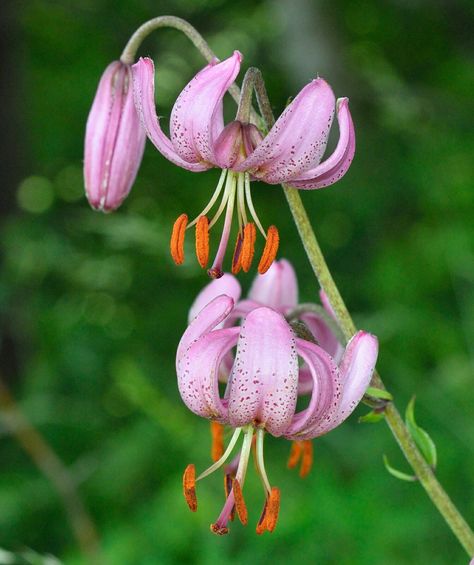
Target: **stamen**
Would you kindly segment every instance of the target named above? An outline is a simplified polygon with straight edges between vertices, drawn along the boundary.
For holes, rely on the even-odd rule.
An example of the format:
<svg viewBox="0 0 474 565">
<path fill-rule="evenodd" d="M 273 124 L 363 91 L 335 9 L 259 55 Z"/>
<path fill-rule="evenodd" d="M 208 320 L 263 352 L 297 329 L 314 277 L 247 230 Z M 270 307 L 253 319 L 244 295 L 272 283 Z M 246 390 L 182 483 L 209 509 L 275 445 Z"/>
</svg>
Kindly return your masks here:
<svg viewBox="0 0 474 565">
<path fill-rule="evenodd" d="M 280 506 L 280 491 L 277 487 L 273 487 L 266 500 L 263 510 L 256 527 L 256 532 L 259 536 L 266 531 L 273 532 L 276 526 L 278 518 Z"/>
<path fill-rule="evenodd" d="M 266 238 L 265 230 L 264 230 L 255 210 L 252 199 L 251 194 L 250 178 L 248 173 L 245 173 L 245 192 L 247 204 L 251 215 L 264 238 Z"/>
<path fill-rule="evenodd" d="M 236 478 L 239 482 L 241 487 L 243 487 L 249 459 L 251 448 L 253 441 L 253 436 L 254 432 L 253 427 L 249 425 L 246 430 L 244 439 L 242 447 L 240 459 L 236 475 Z"/>
<path fill-rule="evenodd" d="M 188 220 L 188 216 L 185 214 L 181 214 L 174 223 L 170 243 L 170 249 L 171 255 L 174 261 L 177 265 L 181 265 L 184 261 L 184 245 L 185 231 Z"/>
<path fill-rule="evenodd" d="M 222 189 L 228 170 L 224 169 L 221 174 L 216 188 L 214 193 L 209 202 L 199 215 L 186 227 L 190 228 L 195 225 L 201 216 L 205 216 L 211 209 L 215 203 Z"/>
<path fill-rule="evenodd" d="M 199 263 L 202 268 L 206 267 L 209 257 L 209 222 L 207 217 L 202 215 L 199 218 L 196 225 L 195 239 L 196 255 Z"/>
<path fill-rule="evenodd" d="M 231 171 L 227 176 L 225 185 L 224 192 L 221 202 L 217 211 L 214 216 L 210 222 L 209 227 L 209 231 L 213 227 L 220 217 L 225 207 L 228 203 L 229 196 L 232 190 L 235 185 L 234 180 L 235 176 Z"/>
<path fill-rule="evenodd" d="M 212 461 L 217 462 L 222 456 L 224 452 L 224 426 L 217 422 L 211 421 L 210 425 L 211 429 L 212 442 L 211 453 L 211 457 Z"/>
<path fill-rule="evenodd" d="M 183 490 L 184 496 L 189 507 L 191 511 L 196 512 L 197 510 L 197 500 L 195 488 L 196 479 L 195 478 L 195 468 L 194 464 L 189 464 L 186 468 L 183 477 Z"/>
<path fill-rule="evenodd" d="M 299 461 L 301 457 L 303 451 L 302 442 L 300 441 L 293 441 L 291 445 L 291 449 L 290 454 L 287 465 L 289 469 L 295 468 Z"/>
<path fill-rule="evenodd" d="M 258 267 L 258 272 L 263 275 L 269 268 L 273 262 L 276 256 L 278 250 L 279 244 L 279 236 L 277 228 L 274 226 L 270 226 L 267 233 L 267 239 Z"/>
<path fill-rule="evenodd" d="M 256 533 L 259 535 L 263 534 L 266 530 L 266 515 L 268 503 L 268 499 L 266 499 L 265 502 L 262 512 L 256 527 Z"/>
<path fill-rule="evenodd" d="M 227 448 L 222 457 L 197 477 L 196 481 L 201 480 L 219 468 L 225 463 L 233 449 L 237 441 L 242 430 L 242 428 L 236 428 L 231 439 Z"/>
<path fill-rule="evenodd" d="M 236 275 L 239 273 L 242 267 L 241 260 L 241 256 L 242 244 L 243 240 L 240 231 L 237 238 L 232 261 L 232 274 Z"/>
<path fill-rule="evenodd" d="M 310 440 L 306 440 L 302 442 L 303 444 L 302 448 L 303 450 L 303 454 L 302 461 L 299 474 L 301 478 L 306 477 L 309 473 L 312 467 L 313 461 L 313 445 Z"/>
<path fill-rule="evenodd" d="M 253 259 L 255 247 L 256 233 L 255 223 L 247 223 L 244 228 L 243 241 L 240 258 L 241 265 L 244 272 L 248 272 L 250 268 Z"/>
<path fill-rule="evenodd" d="M 240 521 L 243 525 L 247 525 L 248 521 L 248 514 L 241 488 L 239 481 L 235 478 L 232 484 L 233 484 L 233 488 L 235 505 L 236 511 Z"/>
<path fill-rule="evenodd" d="M 265 515 L 265 527 L 269 532 L 273 532 L 276 526 L 278 518 L 280 506 L 280 491 L 277 487 L 273 487 L 269 497 Z"/>
<path fill-rule="evenodd" d="M 263 450 L 264 438 L 265 432 L 263 428 L 259 428 L 256 433 L 256 457 L 257 469 L 260 476 L 264 485 L 267 495 L 271 494 L 271 488 L 266 472 L 265 468 Z"/>
<path fill-rule="evenodd" d="M 245 203 L 245 189 L 244 185 L 245 181 L 245 175 L 239 174 L 238 177 L 238 186 L 237 190 L 238 198 L 238 205 L 239 215 L 241 215 L 244 225 L 247 224 L 247 217 Z"/>
</svg>

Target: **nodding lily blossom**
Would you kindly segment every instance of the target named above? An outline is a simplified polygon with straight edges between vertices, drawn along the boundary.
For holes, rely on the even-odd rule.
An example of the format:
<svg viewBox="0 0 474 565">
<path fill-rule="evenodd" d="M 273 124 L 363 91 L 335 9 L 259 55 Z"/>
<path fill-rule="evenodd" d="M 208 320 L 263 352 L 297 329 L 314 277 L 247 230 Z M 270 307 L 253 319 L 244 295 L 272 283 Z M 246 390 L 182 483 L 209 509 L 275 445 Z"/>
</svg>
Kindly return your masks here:
<svg viewBox="0 0 474 565">
<path fill-rule="evenodd" d="M 171 112 L 169 139 L 163 132 L 156 114 L 154 96 L 154 65 L 150 58 L 142 58 L 132 67 L 136 107 L 148 136 L 160 152 L 173 163 L 192 172 L 200 172 L 215 167 L 222 169 L 218 184 L 209 202 L 197 217 L 189 223 L 187 214 L 180 215 L 174 225 L 170 246 L 172 257 L 178 265 L 184 262 L 184 237 L 186 229 L 195 226 L 197 259 L 203 268 L 207 266 L 209 255 L 209 231 L 225 211 L 224 228 L 214 261 L 208 272 L 211 277 L 218 278 L 223 274 L 222 265 L 230 235 L 233 215 L 236 207 L 238 222 L 238 233 L 232 263 L 232 271 L 235 275 L 242 269 L 246 272 L 250 269 L 258 229 L 265 239 L 265 245 L 258 267 L 259 274 L 266 272 L 276 256 L 279 240 L 278 229 L 271 225 L 266 233 L 255 211 L 251 195 L 250 180 L 259 180 L 269 184 L 288 183 L 299 189 L 314 189 L 331 185 L 341 178 L 348 169 L 355 151 L 355 136 L 347 98 L 335 99 L 331 87 L 321 78 L 315 79 L 305 86 L 281 115 L 265 137 L 255 124 L 235 120 L 224 126 L 223 113 L 223 97 L 239 73 L 242 55 L 236 50 L 233 55 L 222 62 L 212 61 L 191 80 L 178 97 Z M 340 135 L 337 145 L 331 156 L 321 162 L 335 111 L 338 119 Z M 213 217 L 208 215 L 222 194 L 222 198 Z"/>
<path fill-rule="evenodd" d="M 225 321 L 225 327 L 230 327 L 243 318 L 253 309 L 263 306 L 270 307 L 284 315 L 301 337 L 314 341 L 319 345 L 339 364 L 344 353 L 343 338 L 338 327 L 331 307 L 324 292 L 320 291 L 321 306 L 314 304 L 298 304 L 298 284 L 295 271 L 287 259 L 274 262 L 265 274 L 256 276 L 249 291 L 247 299 L 240 300 L 241 288 L 236 278 L 226 272 L 222 278 L 212 281 L 199 293 L 189 311 L 188 321 L 191 322 L 205 305 L 222 294 L 232 297 L 235 305 L 231 313 Z M 313 460 L 313 450 L 311 440 L 293 442 L 288 463 L 288 468 L 294 468 L 301 462 L 299 474 L 303 479 L 311 471 Z M 223 427 L 213 421 L 211 425 L 212 443 L 211 454 L 214 461 L 220 458 L 223 453 Z M 298 395 L 305 395 L 311 392 L 313 385 L 313 379 L 307 363 L 301 363 L 298 382 Z M 228 353 L 223 360 L 219 369 L 219 381 L 227 383 L 234 360 L 232 353 Z M 216 329 L 224 326 L 222 321 Z"/>
<path fill-rule="evenodd" d="M 114 61 L 106 69 L 101 78 L 86 126 L 84 167 L 86 194 L 90 204 L 94 209 L 106 212 L 117 209 L 130 191 L 136 176 L 143 154 L 146 138 L 146 134 L 141 124 L 134 105 L 132 83 L 131 67 L 119 61 Z"/>
<path fill-rule="evenodd" d="M 296 446 L 301 449 L 305 442 L 328 432 L 344 421 L 353 411 L 361 399 L 370 381 L 378 353 L 377 338 L 361 330 L 349 341 L 339 365 L 320 345 L 298 336 L 280 311 L 264 306 L 257 306 L 246 314 L 241 326 L 226 327 L 226 320 L 233 316 L 234 302 L 233 297 L 223 294 L 213 299 L 198 313 L 185 332 L 178 347 L 177 356 L 178 387 L 183 401 L 191 411 L 217 424 L 231 426 L 234 431 L 227 447 L 221 457 L 196 478 L 194 465 L 188 465 L 183 478 L 184 495 L 191 510 L 197 510 L 195 483 L 225 464 L 242 433 L 244 437 L 239 458 L 228 466 L 226 478 L 226 501 L 221 513 L 210 529 L 216 534 L 226 534 L 234 509 L 243 525 L 248 522 L 247 511 L 242 492 L 252 446 L 255 441 L 255 464 L 264 486 L 265 500 L 263 511 L 257 526 L 257 534 L 275 529 L 279 508 L 280 490 L 271 486 L 265 469 L 263 446 L 265 433 L 299 442 Z M 305 363 L 312 380 L 311 396 L 307 407 L 300 411 L 296 410 L 300 372 L 298 357 Z M 235 346 L 236 352 L 224 395 L 219 392 L 219 369 L 225 358 Z M 300 457 L 295 448 L 293 458 Z"/>
</svg>

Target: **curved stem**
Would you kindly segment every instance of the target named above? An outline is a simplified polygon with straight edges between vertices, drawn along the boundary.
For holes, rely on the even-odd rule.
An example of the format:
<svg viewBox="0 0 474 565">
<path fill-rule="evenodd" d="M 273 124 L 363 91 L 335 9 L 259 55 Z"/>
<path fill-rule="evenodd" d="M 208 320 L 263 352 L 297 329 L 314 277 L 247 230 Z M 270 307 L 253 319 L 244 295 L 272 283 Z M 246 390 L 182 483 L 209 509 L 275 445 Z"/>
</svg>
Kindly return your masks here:
<svg viewBox="0 0 474 565">
<path fill-rule="evenodd" d="M 216 56 L 200 33 L 190 24 L 186 20 L 173 16 L 160 16 L 147 21 L 138 28 L 131 37 L 125 47 L 121 55 L 120 60 L 124 63 L 130 65 L 134 63 L 137 50 L 145 38 L 157 29 L 167 27 L 176 29 L 186 35 L 208 63 L 216 59 Z M 235 83 L 229 88 L 229 92 L 236 102 L 239 103 L 240 93 L 239 87 Z"/>
<path fill-rule="evenodd" d="M 428 495 L 470 557 L 474 555 L 474 533 L 469 526 L 439 482 L 430 467 L 421 454 L 408 431 L 397 409 L 393 403 L 388 403 L 384 410 L 386 422 L 405 456 Z M 285 195 L 305 250 L 312 268 L 335 313 L 338 323 L 347 342 L 357 331 L 356 327 L 330 272 L 305 209 L 298 190 L 287 185 L 283 185 Z M 274 118 L 261 74 L 253 73 L 257 98 L 261 113 L 269 130 L 274 123 Z M 375 388 L 386 389 L 379 373 L 374 372 L 371 383 Z"/>
</svg>

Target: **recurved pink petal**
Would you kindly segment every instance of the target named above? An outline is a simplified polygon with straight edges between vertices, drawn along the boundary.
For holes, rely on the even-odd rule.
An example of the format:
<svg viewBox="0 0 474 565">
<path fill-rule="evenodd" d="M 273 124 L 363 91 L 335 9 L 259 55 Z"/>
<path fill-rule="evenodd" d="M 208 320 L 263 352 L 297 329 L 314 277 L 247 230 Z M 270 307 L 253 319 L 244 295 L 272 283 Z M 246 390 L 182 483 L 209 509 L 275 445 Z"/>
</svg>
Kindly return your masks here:
<svg viewBox="0 0 474 565">
<path fill-rule="evenodd" d="M 149 58 L 140 58 L 138 62 L 132 66 L 134 97 L 135 105 L 139 116 L 147 135 L 154 145 L 162 154 L 166 158 L 176 165 L 191 171 L 198 172 L 209 169 L 212 165 L 200 162 L 200 157 L 197 152 L 192 159 L 187 160 L 183 158 L 177 153 L 170 140 L 161 129 L 156 112 L 154 97 L 154 66 L 153 61 Z"/>
<path fill-rule="evenodd" d="M 290 327 L 282 315 L 270 308 L 262 307 L 249 312 L 243 324 L 237 345 L 237 352 L 228 387 L 228 414 L 230 425 L 238 427 L 256 422 L 262 424 L 274 436 L 282 435 L 292 419 L 296 405 L 298 378 L 298 364 L 294 336 Z"/>
<path fill-rule="evenodd" d="M 326 187 L 336 182 L 342 178 L 349 168 L 354 156 L 355 150 L 355 134 L 354 127 L 349 108 L 347 98 L 338 99 L 338 120 L 340 132 L 340 137 L 337 145 L 331 156 L 319 165 L 300 174 L 294 175 L 286 181 L 292 186 L 301 189 L 314 189 Z"/>
<path fill-rule="evenodd" d="M 325 150 L 335 108 L 335 98 L 331 88 L 324 79 L 319 78 L 306 85 L 284 111 L 273 126 L 268 134 L 249 157 L 238 166 L 235 170 L 244 171 L 250 170 L 255 177 L 271 184 L 285 183 L 288 178 L 294 178 L 301 173 L 313 167 L 319 163 Z"/>
<path fill-rule="evenodd" d="M 343 359 L 339 367 L 340 376 L 342 384 L 342 393 L 337 410 L 332 412 L 330 416 L 322 419 L 306 430 L 304 434 L 298 435 L 298 439 L 311 439 L 329 432 L 343 422 L 354 410 L 362 398 L 370 382 L 376 362 L 378 351 L 378 343 L 376 337 L 360 330 L 348 343 Z"/>
<path fill-rule="evenodd" d="M 102 75 L 88 119 L 86 128 L 84 166 L 86 193 L 92 208 L 104 211 L 110 211 L 118 208 L 131 189 L 142 158 L 146 136 L 134 107 L 131 86 L 131 72 L 129 66 L 117 61 L 110 64 Z"/>
<path fill-rule="evenodd" d="M 242 54 L 235 50 L 233 55 L 220 63 L 209 65 L 195 76 L 183 90 L 176 101 L 171 113 L 170 128 L 171 139 L 177 153 L 187 162 L 202 161 L 215 164 L 214 143 L 224 127 L 223 120 L 222 104 L 224 95 L 239 73 Z"/>
<path fill-rule="evenodd" d="M 343 390 L 341 402 L 338 412 L 338 416 L 336 426 L 348 417 L 353 411 L 362 398 L 369 384 L 376 364 L 378 353 L 378 339 L 373 335 L 363 331 L 359 331 L 348 343 L 340 367 L 341 376 L 343 385 Z"/>
<path fill-rule="evenodd" d="M 222 401 L 219 394 L 218 377 L 220 364 L 223 358 L 237 342 L 239 328 L 228 328 L 214 331 L 202 336 L 190 346 L 177 362 L 178 388 L 183 401 L 191 411 L 200 416 L 226 423 L 227 413 L 226 403 Z"/>
<path fill-rule="evenodd" d="M 225 295 L 231 297 L 236 304 L 241 296 L 241 288 L 239 283 L 233 275 L 226 273 L 221 278 L 213 280 L 202 289 L 191 306 L 188 317 L 188 323 L 192 322 L 193 320 L 201 310 L 215 298 L 221 295 Z"/>
<path fill-rule="evenodd" d="M 222 322 L 229 314 L 232 310 L 234 302 L 231 297 L 224 295 L 220 295 L 215 298 L 202 309 L 187 328 L 182 337 L 178 346 L 176 362 L 178 363 L 189 347 L 194 342 L 202 336 L 210 332 Z"/>
<path fill-rule="evenodd" d="M 256 276 L 249 292 L 249 298 L 256 302 L 284 313 L 289 309 L 293 308 L 297 305 L 298 299 L 298 285 L 295 272 L 291 264 L 286 259 L 274 262 L 265 274 Z"/>
<path fill-rule="evenodd" d="M 308 407 L 295 415 L 292 420 L 284 435 L 290 439 L 305 439 L 309 430 L 314 431 L 336 416 L 341 399 L 341 392 L 342 386 L 340 372 L 333 360 L 321 347 L 308 341 L 297 338 L 296 345 L 298 353 L 304 361 L 313 381 L 311 399 Z"/>
</svg>

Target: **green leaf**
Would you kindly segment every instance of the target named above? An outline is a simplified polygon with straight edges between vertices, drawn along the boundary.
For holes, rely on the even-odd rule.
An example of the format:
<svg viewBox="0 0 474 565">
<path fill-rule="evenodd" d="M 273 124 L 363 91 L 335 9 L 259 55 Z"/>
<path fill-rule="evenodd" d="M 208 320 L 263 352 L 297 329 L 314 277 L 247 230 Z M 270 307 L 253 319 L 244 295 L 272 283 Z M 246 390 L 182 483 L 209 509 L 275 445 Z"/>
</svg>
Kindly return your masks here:
<svg viewBox="0 0 474 565">
<path fill-rule="evenodd" d="M 383 458 L 384 464 L 388 472 L 394 477 L 404 481 L 411 482 L 416 481 L 417 477 L 416 476 L 407 474 L 396 469 L 391 466 L 386 455 L 383 455 Z"/>
<path fill-rule="evenodd" d="M 363 416 L 360 417 L 358 421 L 360 423 L 376 423 L 380 421 L 384 418 L 384 413 L 382 412 L 377 412 L 372 410 Z"/>
<path fill-rule="evenodd" d="M 414 395 L 406 407 L 405 419 L 406 425 L 410 434 L 427 462 L 432 468 L 436 468 L 437 462 L 437 450 L 435 444 L 429 435 L 425 430 L 418 426 L 415 420 L 414 410 L 415 404 L 415 397 Z"/>
<path fill-rule="evenodd" d="M 386 390 L 373 387 L 368 387 L 366 391 L 366 395 L 368 395 L 372 397 L 390 401 L 393 400 L 393 396 L 387 391 Z"/>
</svg>

